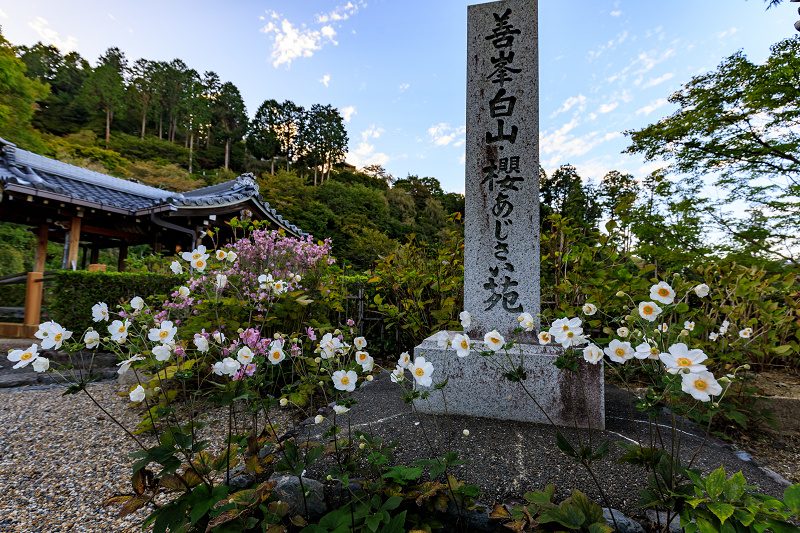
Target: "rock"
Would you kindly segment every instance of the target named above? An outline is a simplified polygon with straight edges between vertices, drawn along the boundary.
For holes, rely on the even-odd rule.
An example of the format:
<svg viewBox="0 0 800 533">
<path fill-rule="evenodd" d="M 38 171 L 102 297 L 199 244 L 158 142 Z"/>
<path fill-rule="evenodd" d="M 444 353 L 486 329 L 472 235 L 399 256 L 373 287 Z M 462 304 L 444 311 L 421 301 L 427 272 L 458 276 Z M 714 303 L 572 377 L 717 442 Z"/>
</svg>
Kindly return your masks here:
<svg viewBox="0 0 800 533">
<path fill-rule="evenodd" d="M 658 511 L 658 513 L 652 509 L 646 511 L 646 517 L 652 524 L 656 524 L 660 523 L 662 526 L 667 523 L 667 513 L 663 511 Z M 669 531 L 672 533 L 679 533 L 683 532 L 683 528 L 680 525 L 680 517 L 676 514 L 669 523 Z"/>
<path fill-rule="evenodd" d="M 21 386 L 35 385 L 39 383 L 39 375 L 34 373 L 22 373 L 18 374 L 0 375 L 0 388 L 18 387 Z"/>
<path fill-rule="evenodd" d="M 234 487 L 238 490 L 242 490 L 250 488 L 255 482 L 255 478 L 253 474 L 247 473 L 243 473 L 232 477 L 228 483 L 225 483 L 229 486 Z"/>
<path fill-rule="evenodd" d="M 478 503 L 472 511 L 463 509 L 461 514 L 463 529 L 470 530 L 490 532 L 495 530 L 499 523 L 498 519 L 489 518 L 488 514 L 490 510 L 486 505 Z M 459 510 L 457 505 L 450 499 L 446 512 L 447 518 L 453 522 L 457 522 L 459 515 Z M 466 524 L 468 518 L 469 525 Z"/>
<path fill-rule="evenodd" d="M 788 487 L 792 485 L 792 483 L 783 477 L 779 474 L 769 468 L 765 467 L 760 467 L 763 472 L 777 483 L 784 487 Z"/>
<path fill-rule="evenodd" d="M 751 463 L 752 464 L 757 465 L 757 463 L 753 457 L 748 453 L 744 451 L 740 450 L 736 450 L 733 452 L 736 457 L 745 462 Z"/>
<path fill-rule="evenodd" d="M 645 531 L 642 525 L 622 514 L 619 510 L 613 509 L 603 508 L 603 516 L 606 520 L 607 525 L 614 528 L 614 518 L 618 527 L 617 531 L 621 533 L 644 533 Z M 613 519 L 612 520 L 612 514 L 613 512 Z"/>
<path fill-rule="evenodd" d="M 275 473 L 268 480 L 278 483 L 272 492 L 282 501 L 289 504 L 289 515 L 299 514 L 310 520 L 319 517 L 327 511 L 327 506 L 324 495 L 324 487 L 320 482 L 306 477 L 302 478 L 303 485 L 307 493 L 305 504 L 301 490 L 300 479 L 296 476 Z"/>
</svg>

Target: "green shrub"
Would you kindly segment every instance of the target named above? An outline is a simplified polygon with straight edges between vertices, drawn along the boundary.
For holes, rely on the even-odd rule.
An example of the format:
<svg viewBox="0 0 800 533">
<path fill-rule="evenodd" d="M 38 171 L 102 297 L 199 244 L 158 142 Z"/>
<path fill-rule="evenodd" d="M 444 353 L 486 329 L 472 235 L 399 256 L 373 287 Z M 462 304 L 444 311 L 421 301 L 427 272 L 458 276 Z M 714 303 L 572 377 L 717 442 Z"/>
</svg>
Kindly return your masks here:
<svg viewBox="0 0 800 533">
<path fill-rule="evenodd" d="M 99 302 L 106 302 L 111 309 L 118 304 L 131 300 L 134 296 L 161 295 L 169 294 L 181 282 L 181 278 L 171 275 L 106 272 L 71 271 L 65 270 L 55 272 L 53 282 L 54 290 L 53 299 L 50 309 L 50 319 L 59 323 L 79 336 L 89 327 L 98 327 L 92 320 L 92 306 Z"/>
</svg>

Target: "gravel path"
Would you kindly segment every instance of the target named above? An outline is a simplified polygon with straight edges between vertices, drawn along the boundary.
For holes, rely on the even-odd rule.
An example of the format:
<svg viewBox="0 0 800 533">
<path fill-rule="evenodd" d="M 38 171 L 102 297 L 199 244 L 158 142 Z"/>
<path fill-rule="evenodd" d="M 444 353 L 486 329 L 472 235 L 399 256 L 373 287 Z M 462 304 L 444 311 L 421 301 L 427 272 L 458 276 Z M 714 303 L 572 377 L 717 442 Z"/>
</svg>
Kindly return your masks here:
<svg viewBox="0 0 800 533">
<path fill-rule="evenodd" d="M 143 510 L 121 519 L 116 519 L 116 507 L 102 508 L 102 501 L 115 492 L 128 492 L 130 488 L 130 460 L 126 455 L 136 450 L 136 444 L 120 433 L 120 429 L 82 394 L 62 397 L 63 387 L 0 390 L 0 517 L 0 531 L 25 533 L 76 532 L 103 532 L 116 533 L 140 531 L 138 526 L 149 511 Z M 112 415 L 126 425 L 135 426 L 138 414 L 127 406 L 131 402 L 117 396 L 118 385 L 113 382 L 90 385 L 90 391 Z"/>
</svg>

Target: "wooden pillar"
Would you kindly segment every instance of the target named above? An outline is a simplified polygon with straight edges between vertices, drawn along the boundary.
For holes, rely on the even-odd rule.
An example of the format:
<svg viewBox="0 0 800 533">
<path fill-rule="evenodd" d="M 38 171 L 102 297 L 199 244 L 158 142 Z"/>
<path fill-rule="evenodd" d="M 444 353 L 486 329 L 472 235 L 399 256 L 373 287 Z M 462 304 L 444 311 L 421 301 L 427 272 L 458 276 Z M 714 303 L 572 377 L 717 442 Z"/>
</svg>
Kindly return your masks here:
<svg viewBox="0 0 800 533">
<path fill-rule="evenodd" d="M 119 253 L 118 272 L 124 272 L 126 268 L 126 261 L 128 253 L 128 247 L 127 243 L 121 243 Z"/>
<path fill-rule="evenodd" d="M 81 259 L 81 270 L 85 270 L 87 266 L 88 254 L 87 248 L 88 247 L 84 246 L 80 248 L 82 249 Z"/>
<path fill-rule="evenodd" d="M 42 280 L 43 272 L 27 272 L 26 295 L 24 317 L 24 325 L 29 326 L 37 326 L 40 322 L 41 305 L 42 301 L 43 284 Z"/>
<path fill-rule="evenodd" d="M 35 253 L 34 266 L 33 270 L 36 272 L 44 272 L 46 267 L 46 256 L 49 231 L 49 224 L 41 224 L 39 228 L 36 251 Z"/>
<path fill-rule="evenodd" d="M 99 261 L 99 247 L 96 245 L 92 245 L 90 263 L 93 264 L 97 264 Z"/>
<path fill-rule="evenodd" d="M 73 263 L 77 266 L 78 254 L 79 252 L 80 234 L 82 219 L 78 217 L 72 217 L 71 222 L 68 247 L 67 268 L 72 268 Z"/>
</svg>

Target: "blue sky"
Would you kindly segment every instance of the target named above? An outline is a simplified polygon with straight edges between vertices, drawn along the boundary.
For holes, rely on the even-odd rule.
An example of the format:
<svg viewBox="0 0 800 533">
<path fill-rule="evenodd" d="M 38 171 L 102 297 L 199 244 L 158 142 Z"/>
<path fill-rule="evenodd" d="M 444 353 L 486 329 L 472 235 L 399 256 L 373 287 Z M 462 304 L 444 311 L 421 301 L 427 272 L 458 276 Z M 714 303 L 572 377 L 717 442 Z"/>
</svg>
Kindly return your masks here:
<svg viewBox="0 0 800 533">
<path fill-rule="evenodd" d="M 93 63 L 110 46 L 120 47 L 130 59 L 170 60 L 180 58 L 197 71 L 213 70 L 239 87 L 251 116 L 264 99 L 291 100 L 300 105 L 331 104 L 342 111 L 350 139 L 348 161 L 359 166 L 378 162 L 398 178 L 410 174 L 438 177 L 446 191 L 463 192 L 466 64 L 466 5 L 476 3 L 463 0 L 371 0 L 173 1 L 1 0 L 0 21 L 5 37 L 13 43 L 31 45 L 40 40 L 66 50 L 76 50 Z M 726 57 L 742 49 L 752 61 L 761 62 L 769 55 L 769 45 L 794 34 L 795 4 L 787 2 L 766 12 L 763 0 L 545 0 L 539 2 L 540 64 L 540 154 L 542 166 L 550 173 L 561 164 L 574 164 L 583 178 L 598 181 L 609 170 L 620 170 L 641 178 L 659 166 L 621 153 L 629 143 L 621 132 L 642 127 L 675 111 L 665 99 L 694 75 L 711 71 Z"/>
</svg>

